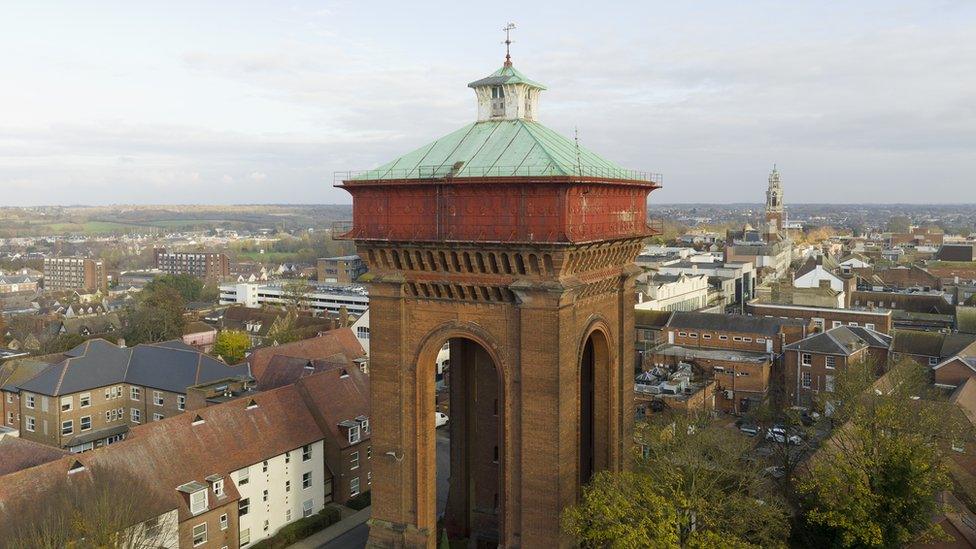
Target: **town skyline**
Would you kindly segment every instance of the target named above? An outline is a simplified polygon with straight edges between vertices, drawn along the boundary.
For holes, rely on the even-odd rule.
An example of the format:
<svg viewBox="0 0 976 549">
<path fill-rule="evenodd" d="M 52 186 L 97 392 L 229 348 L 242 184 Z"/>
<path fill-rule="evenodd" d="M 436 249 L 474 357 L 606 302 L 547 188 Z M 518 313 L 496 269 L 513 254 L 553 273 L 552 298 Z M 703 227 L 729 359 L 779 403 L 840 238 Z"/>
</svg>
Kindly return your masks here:
<svg viewBox="0 0 976 549">
<path fill-rule="evenodd" d="M 234 12 L 217 4 L 203 9 L 177 5 L 164 12 L 145 7 L 87 11 L 74 5 L 7 7 L 0 44 L 21 54 L 10 62 L 9 85 L 0 94 L 9 115 L 0 127 L 5 151 L 0 154 L 0 179 L 5 205 L 84 204 L 348 204 L 348 198 L 332 186 L 334 171 L 371 169 L 395 153 L 410 150 L 474 119 L 474 96 L 465 84 L 501 65 L 504 52 L 502 27 L 509 17 L 517 22 L 512 53 L 516 68 L 549 86 L 541 99 L 539 120 L 627 168 L 663 173 L 664 185 L 652 202 L 672 204 L 741 202 L 761 190 L 769 168 L 778 163 L 788 189 L 786 203 L 931 203 L 976 201 L 969 176 L 976 164 L 971 144 L 976 121 L 964 104 L 974 84 L 967 77 L 976 61 L 976 42 L 967 30 L 976 16 L 974 6 L 952 2 L 927 5 L 866 3 L 853 7 L 799 5 L 781 13 L 769 5 L 685 7 L 623 4 L 611 11 L 583 6 L 557 15 L 546 5 L 499 11 L 499 19 L 472 16 L 471 9 L 446 4 L 417 10 L 390 4 L 369 12 L 344 3 L 298 3 L 288 10 Z M 919 185 L 938 189 L 942 202 L 916 190 Z"/>
</svg>

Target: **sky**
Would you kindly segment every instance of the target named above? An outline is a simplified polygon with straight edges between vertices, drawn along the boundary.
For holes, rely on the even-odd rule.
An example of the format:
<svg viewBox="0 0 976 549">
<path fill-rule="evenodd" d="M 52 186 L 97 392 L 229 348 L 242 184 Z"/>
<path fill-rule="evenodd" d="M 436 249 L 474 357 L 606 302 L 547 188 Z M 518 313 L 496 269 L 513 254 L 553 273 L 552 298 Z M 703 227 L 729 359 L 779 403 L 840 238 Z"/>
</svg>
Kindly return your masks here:
<svg viewBox="0 0 976 549">
<path fill-rule="evenodd" d="M 570 2 L 346 1 L 300 2 L 69 2 L 0 0 L 0 206 L 111 204 L 349 203 L 349 195 L 333 186 L 335 171 L 370 169 L 475 120 L 475 95 L 465 84 L 494 72 L 504 60 L 503 25 L 514 21 L 512 55 L 516 68 L 548 87 L 540 99 L 539 121 L 566 136 L 578 133 L 582 145 L 628 168 L 664 174 L 664 187 L 652 193 L 652 202 L 762 202 L 769 170 L 775 162 L 782 174 L 786 203 L 976 202 L 976 2 L 961 0 L 825 2 Z"/>
</svg>

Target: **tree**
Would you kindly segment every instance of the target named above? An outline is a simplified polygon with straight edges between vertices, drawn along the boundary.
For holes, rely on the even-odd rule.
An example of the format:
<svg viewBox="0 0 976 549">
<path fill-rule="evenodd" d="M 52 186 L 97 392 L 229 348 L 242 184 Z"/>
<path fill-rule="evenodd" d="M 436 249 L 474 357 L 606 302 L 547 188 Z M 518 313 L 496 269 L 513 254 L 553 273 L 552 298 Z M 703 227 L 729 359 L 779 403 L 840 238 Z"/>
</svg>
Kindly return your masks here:
<svg viewBox="0 0 976 549">
<path fill-rule="evenodd" d="M 302 310 L 306 309 L 308 304 L 307 299 L 312 290 L 308 280 L 301 278 L 289 280 L 283 284 L 282 289 L 283 293 L 282 297 L 286 300 L 286 307 L 295 310 Z"/>
<path fill-rule="evenodd" d="M 204 285 L 199 293 L 198 300 L 203 302 L 212 303 L 218 302 L 220 297 L 219 286 L 215 283 L 210 282 Z"/>
<path fill-rule="evenodd" d="M 250 338 L 246 332 L 238 330 L 224 330 L 219 333 L 216 338 L 213 350 L 211 354 L 222 358 L 229 364 L 235 364 L 243 361 L 247 350 L 251 348 L 251 343 Z"/>
<path fill-rule="evenodd" d="M 79 474 L 65 475 L 44 479 L 43 487 L 18 499 L 6 501 L 0 511 L 0 537 L 5 547 L 29 547 L 43 549 L 53 549 L 71 546 L 81 549 L 112 547 L 119 549 L 146 549 L 175 545 L 178 541 L 178 520 L 175 512 L 167 513 L 153 505 L 161 496 L 156 488 L 148 483 L 145 478 L 128 469 L 96 465 L 87 468 Z"/>
<path fill-rule="evenodd" d="M 641 424 L 637 434 L 643 450 L 635 473 L 599 473 L 585 489 L 581 504 L 568 509 L 563 516 L 564 529 L 585 546 L 640 547 L 775 547 L 783 545 L 788 533 L 787 515 L 783 503 L 772 491 L 759 463 L 749 457 L 751 446 L 747 439 L 722 426 L 711 424 L 704 418 L 666 417 Z"/>
<path fill-rule="evenodd" d="M 165 274 L 155 278 L 147 284 L 144 290 L 153 291 L 161 287 L 169 287 L 177 291 L 185 302 L 192 302 L 200 300 L 201 293 L 204 286 L 203 282 L 199 279 L 191 275 L 183 274 L 177 275 Z"/>
<path fill-rule="evenodd" d="M 85 342 L 86 338 L 78 334 L 58 334 L 44 339 L 40 341 L 40 348 L 38 351 L 39 354 L 47 354 L 62 353 L 78 346 Z"/>
<path fill-rule="evenodd" d="M 832 542 L 843 546 L 882 547 L 902 546 L 923 537 L 937 537 L 944 533 L 930 521 L 937 509 L 936 494 L 951 487 L 944 455 L 952 443 L 968 437 L 966 422 L 962 421 L 957 410 L 931 388 L 926 369 L 910 359 L 898 364 L 880 379 L 858 394 L 857 387 L 863 384 L 864 372 L 840 376 L 837 384 L 852 383 L 845 400 L 838 399 L 835 417 L 844 422 L 810 461 L 809 469 L 797 485 L 803 498 L 805 521 L 821 529 L 820 533 Z"/>
<path fill-rule="evenodd" d="M 290 309 L 282 316 L 280 316 L 275 319 L 268 331 L 268 340 L 276 344 L 284 344 L 303 339 L 302 333 L 297 326 L 297 320 L 298 314 L 295 309 Z"/>
<path fill-rule="evenodd" d="M 139 294 L 139 298 L 135 306 L 127 312 L 127 323 L 126 340 L 128 344 L 151 343 L 181 338 L 185 324 L 184 312 L 185 306 L 183 299 L 178 291 L 167 285 L 159 285 L 152 288 L 146 288 Z"/>
</svg>

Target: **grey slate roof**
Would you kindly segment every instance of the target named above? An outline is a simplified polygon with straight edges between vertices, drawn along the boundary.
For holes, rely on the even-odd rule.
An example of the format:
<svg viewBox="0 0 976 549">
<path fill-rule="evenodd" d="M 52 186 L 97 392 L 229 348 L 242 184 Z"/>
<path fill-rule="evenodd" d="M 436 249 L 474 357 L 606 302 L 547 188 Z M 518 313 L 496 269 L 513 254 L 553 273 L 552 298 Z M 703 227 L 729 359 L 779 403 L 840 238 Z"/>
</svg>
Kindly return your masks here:
<svg viewBox="0 0 976 549">
<path fill-rule="evenodd" d="M 821 333 L 816 334 L 786 346 L 786 350 L 804 351 L 815 353 L 848 356 L 859 350 L 868 347 L 868 342 L 863 339 L 848 326 L 840 326 Z"/>
<path fill-rule="evenodd" d="M 871 347 L 888 349 L 890 348 L 893 337 L 865 327 L 855 326 L 848 326 L 847 328 L 868 344 Z"/>
<path fill-rule="evenodd" d="M 18 385 L 21 390 L 52 396 L 57 396 L 122 383 L 128 383 L 178 393 L 185 393 L 187 387 L 208 381 L 249 375 L 245 368 L 229 366 L 180 342 L 174 341 L 157 344 L 144 344 L 129 348 L 122 348 L 100 339 L 92 339 L 65 353 L 67 358 L 46 368 L 32 378 Z"/>
<path fill-rule="evenodd" d="M 768 317 L 691 312 L 674 312 L 665 326 L 682 329 L 693 329 L 715 331 L 727 331 L 745 333 L 757 333 L 769 336 L 774 336 L 779 333 L 783 326 L 804 326 L 805 322 L 795 319 L 785 319 Z"/>
</svg>

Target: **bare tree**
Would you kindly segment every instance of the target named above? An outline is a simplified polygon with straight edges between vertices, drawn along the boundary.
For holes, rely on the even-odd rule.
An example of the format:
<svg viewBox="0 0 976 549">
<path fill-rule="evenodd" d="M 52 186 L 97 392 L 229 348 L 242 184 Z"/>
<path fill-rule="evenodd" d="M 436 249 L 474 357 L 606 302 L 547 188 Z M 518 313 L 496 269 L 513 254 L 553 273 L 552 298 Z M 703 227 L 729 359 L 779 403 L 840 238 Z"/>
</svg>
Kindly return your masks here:
<svg viewBox="0 0 976 549">
<path fill-rule="evenodd" d="M 163 547 L 176 547 L 178 543 L 178 520 L 175 508 L 167 510 L 161 503 L 167 501 L 156 492 L 147 480 L 128 469 L 96 465 L 89 468 L 80 467 L 56 479 L 47 478 L 43 486 L 13 501 L 5 501 L 0 509 L 0 537 L 5 547 L 51 549 L 67 547 L 90 548 L 145 549 Z"/>
</svg>

